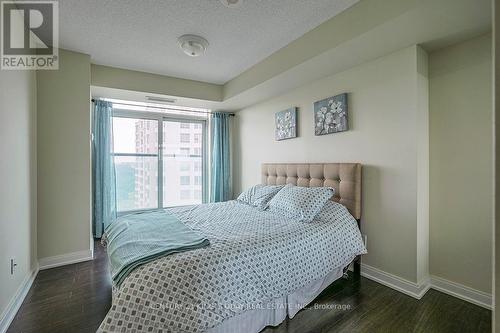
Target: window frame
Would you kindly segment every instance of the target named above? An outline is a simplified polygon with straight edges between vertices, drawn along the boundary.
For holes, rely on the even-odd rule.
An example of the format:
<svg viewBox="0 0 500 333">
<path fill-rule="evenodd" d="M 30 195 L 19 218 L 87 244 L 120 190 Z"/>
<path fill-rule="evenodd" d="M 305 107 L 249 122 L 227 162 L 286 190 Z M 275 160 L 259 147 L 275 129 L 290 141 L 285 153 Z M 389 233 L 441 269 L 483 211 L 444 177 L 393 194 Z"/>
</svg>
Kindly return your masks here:
<svg viewBox="0 0 500 333">
<path fill-rule="evenodd" d="M 163 121 L 196 124 L 200 124 L 202 131 L 201 153 L 202 175 L 202 203 L 208 202 L 208 144 L 207 139 L 208 135 L 207 116 L 193 116 L 175 115 L 156 112 L 128 110 L 117 108 L 113 108 L 113 112 L 112 117 L 151 120 L 156 120 L 158 125 L 158 150 L 156 154 L 136 153 L 119 153 L 111 152 L 112 156 L 136 156 L 157 157 L 158 161 L 158 175 L 157 179 L 158 199 L 158 207 L 154 208 L 139 209 L 122 211 L 117 211 L 117 215 L 120 216 L 137 212 L 152 211 L 167 208 L 183 206 L 164 206 L 163 199 Z M 190 152 L 189 156 L 193 155 Z"/>
</svg>

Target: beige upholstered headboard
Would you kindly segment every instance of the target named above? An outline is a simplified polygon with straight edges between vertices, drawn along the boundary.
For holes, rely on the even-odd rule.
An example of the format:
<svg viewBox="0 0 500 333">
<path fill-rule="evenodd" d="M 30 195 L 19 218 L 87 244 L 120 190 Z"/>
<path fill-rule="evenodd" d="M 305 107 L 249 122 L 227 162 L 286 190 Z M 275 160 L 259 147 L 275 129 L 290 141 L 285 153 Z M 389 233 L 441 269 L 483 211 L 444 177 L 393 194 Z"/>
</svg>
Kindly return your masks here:
<svg viewBox="0 0 500 333">
<path fill-rule="evenodd" d="M 290 183 L 298 186 L 313 187 L 329 186 L 335 188 L 335 193 L 332 200 L 340 203 L 347 207 L 351 214 L 357 219 L 361 219 L 361 164 L 355 163 L 324 163 L 310 164 L 288 163 L 284 164 L 272 163 L 264 163 L 262 166 L 262 183 L 270 185 L 278 185 Z"/>
</svg>

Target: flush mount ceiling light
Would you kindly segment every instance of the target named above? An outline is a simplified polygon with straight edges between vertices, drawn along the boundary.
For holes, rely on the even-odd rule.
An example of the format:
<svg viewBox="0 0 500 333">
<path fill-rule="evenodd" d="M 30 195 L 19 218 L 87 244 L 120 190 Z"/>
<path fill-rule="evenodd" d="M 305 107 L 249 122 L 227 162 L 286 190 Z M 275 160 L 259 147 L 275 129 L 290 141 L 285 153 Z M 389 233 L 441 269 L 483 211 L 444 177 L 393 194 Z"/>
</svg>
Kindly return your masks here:
<svg viewBox="0 0 500 333">
<path fill-rule="evenodd" d="M 225 6 L 230 8 L 234 8 L 239 7 L 242 1 L 243 0 L 220 0 L 221 3 Z"/>
<path fill-rule="evenodd" d="M 207 40 L 200 36 L 194 35 L 184 35 L 178 38 L 178 43 L 180 47 L 186 54 L 190 56 L 195 57 L 202 55 L 206 50 L 209 44 Z"/>
</svg>

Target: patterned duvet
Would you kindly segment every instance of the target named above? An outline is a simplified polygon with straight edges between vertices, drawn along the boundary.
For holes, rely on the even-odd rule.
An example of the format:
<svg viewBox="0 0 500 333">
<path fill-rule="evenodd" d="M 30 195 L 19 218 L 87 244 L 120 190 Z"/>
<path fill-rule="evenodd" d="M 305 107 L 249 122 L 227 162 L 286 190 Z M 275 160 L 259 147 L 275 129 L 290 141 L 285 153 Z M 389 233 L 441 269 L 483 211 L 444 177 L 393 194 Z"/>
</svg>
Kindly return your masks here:
<svg viewBox="0 0 500 333">
<path fill-rule="evenodd" d="M 260 303 L 286 295 L 324 276 L 335 268 L 345 266 L 360 254 L 366 253 L 356 222 L 343 205 L 329 202 L 312 223 L 297 222 L 271 211 L 261 211 L 256 208 L 234 201 L 168 209 L 189 227 L 200 232 L 211 241 L 209 247 L 163 257 L 135 269 L 113 293 L 112 307 L 99 328 L 98 332 L 128 332 L 132 331 L 157 332 L 201 332 L 220 324 L 226 319 L 246 310 L 255 308 Z"/>
</svg>

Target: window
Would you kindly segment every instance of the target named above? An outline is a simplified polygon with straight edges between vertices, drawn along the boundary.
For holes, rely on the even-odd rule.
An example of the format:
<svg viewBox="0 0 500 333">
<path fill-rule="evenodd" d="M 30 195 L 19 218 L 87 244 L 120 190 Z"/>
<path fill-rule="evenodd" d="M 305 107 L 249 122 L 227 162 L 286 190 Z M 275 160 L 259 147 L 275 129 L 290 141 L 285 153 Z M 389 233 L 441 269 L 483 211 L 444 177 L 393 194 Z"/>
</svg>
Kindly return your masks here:
<svg viewBox="0 0 500 333">
<path fill-rule="evenodd" d="M 204 174 L 202 169 L 203 161 L 206 157 L 203 140 L 206 127 L 204 120 L 177 120 L 143 112 L 138 115 L 135 111 L 115 109 L 113 120 L 113 154 L 115 161 L 115 165 L 117 188 L 117 212 L 133 211 L 192 204 L 198 204 L 203 202 L 203 180 Z M 187 127 L 194 136 L 187 133 L 182 133 Z M 164 141 L 159 143 L 160 137 Z"/>
<path fill-rule="evenodd" d="M 163 136 L 164 139 L 163 146 L 169 148 L 164 150 L 163 155 L 163 170 L 178 169 L 180 164 L 184 164 L 189 165 L 189 172 L 182 172 L 182 174 L 166 173 L 164 178 L 163 189 L 163 198 L 164 206 L 170 206 L 196 204 L 202 202 L 203 197 L 198 198 L 194 198 L 194 191 L 198 190 L 203 192 L 203 181 L 199 184 L 194 184 L 194 179 L 190 178 L 196 175 L 203 177 L 202 168 L 198 172 L 194 171 L 197 164 L 202 165 L 204 158 L 203 140 L 197 143 L 192 140 L 193 136 L 188 133 L 184 133 L 188 135 L 182 140 L 189 142 L 178 143 L 175 147 L 168 143 L 168 139 L 166 135 Z M 177 138 L 183 134 L 180 130 L 182 123 L 175 121 L 163 120 L 163 133 L 178 133 Z M 203 139 L 205 128 L 204 123 L 196 122 L 191 122 L 191 133 L 196 134 L 200 134 Z M 198 156 L 191 154 L 196 149 L 203 153 Z M 200 125 L 199 129 L 194 129 L 194 125 Z M 172 186 L 172 184 L 180 184 L 176 186 Z M 185 187 L 189 186 L 189 190 Z"/>
<path fill-rule="evenodd" d="M 181 133 L 180 136 L 180 142 L 183 143 L 190 143 L 190 134 L 188 133 Z"/>
<path fill-rule="evenodd" d="M 190 176 L 180 176 L 180 185 L 190 185 Z"/>
<path fill-rule="evenodd" d="M 158 146 L 157 142 L 158 122 L 154 120 L 137 119 L 114 117 L 113 122 L 114 147 L 113 151 L 115 163 L 117 200 L 117 211 L 123 211 L 158 208 Z M 151 137 L 150 141 L 146 143 L 146 137 Z"/>
</svg>

